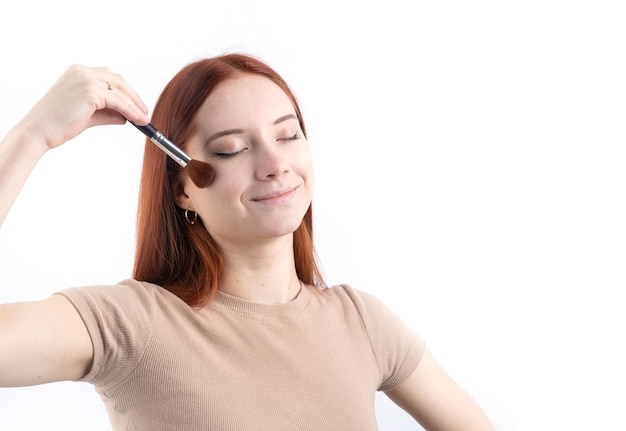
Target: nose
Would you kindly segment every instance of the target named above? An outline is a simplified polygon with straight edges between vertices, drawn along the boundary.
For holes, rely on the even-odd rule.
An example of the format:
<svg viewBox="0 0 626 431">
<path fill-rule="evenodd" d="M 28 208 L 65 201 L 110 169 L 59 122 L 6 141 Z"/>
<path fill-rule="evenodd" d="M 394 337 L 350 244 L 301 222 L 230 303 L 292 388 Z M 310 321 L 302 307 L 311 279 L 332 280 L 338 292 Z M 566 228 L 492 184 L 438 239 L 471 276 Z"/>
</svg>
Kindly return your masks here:
<svg viewBox="0 0 626 431">
<path fill-rule="evenodd" d="M 257 146 L 257 165 L 256 169 L 258 179 L 262 180 L 275 179 L 284 176 L 289 170 L 289 166 L 284 148 L 281 150 L 280 142 L 273 142 L 270 140 L 265 140 L 263 144 Z"/>
</svg>

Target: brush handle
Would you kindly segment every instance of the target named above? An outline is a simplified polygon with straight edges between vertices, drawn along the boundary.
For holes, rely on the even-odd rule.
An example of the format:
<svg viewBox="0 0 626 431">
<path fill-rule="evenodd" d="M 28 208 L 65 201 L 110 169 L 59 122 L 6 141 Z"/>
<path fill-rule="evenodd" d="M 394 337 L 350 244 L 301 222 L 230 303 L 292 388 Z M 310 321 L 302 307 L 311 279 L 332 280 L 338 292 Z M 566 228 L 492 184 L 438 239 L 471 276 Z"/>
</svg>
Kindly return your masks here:
<svg viewBox="0 0 626 431">
<path fill-rule="evenodd" d="M 171 141 L 155 128 L 151 123 L 144 126 L 140 126 L 129 120 L 127 121 L 130 123 L 143 133 L 155 144 L 160 148 L 177 163 L 184 168 L 191 160 L 191 158 Z"/>
</svg>

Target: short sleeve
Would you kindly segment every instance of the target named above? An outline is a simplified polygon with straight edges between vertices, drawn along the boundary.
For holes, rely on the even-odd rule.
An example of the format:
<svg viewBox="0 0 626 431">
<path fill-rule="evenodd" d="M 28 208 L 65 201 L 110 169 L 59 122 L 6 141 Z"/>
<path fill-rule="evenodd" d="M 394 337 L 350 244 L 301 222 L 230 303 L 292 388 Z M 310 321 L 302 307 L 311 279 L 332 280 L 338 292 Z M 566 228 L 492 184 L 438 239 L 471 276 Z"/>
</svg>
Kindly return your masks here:
<svg viewBox="0 0 626 431">
<path fill-rule="evenodd" d="M 376 297 L 365 292 L 343 285 L 346 291 L 358 308 L 366 331 L 369 337 L 381 376 L 381 384 L 378 390 L 385 391 L 393 389 L 401 384 L 414 372 L 422 358 L 425 348 L 425 344 L 422 338 Z"/>
<path fill-rule="evenodd" d="M 81 380 L 95 384 L 105 389 L 114 387 L 125 379 L 138 364 L 151 338 L 156 318 L 156 286 L 131 280 L 127 280 L 112 286 L 96 286 L 69 288 L 56 293 L 66 296 L 77 310 L 83 320 L 90 335 L 94 351 L 93 363 L 89 371 Z"/>
</svg>

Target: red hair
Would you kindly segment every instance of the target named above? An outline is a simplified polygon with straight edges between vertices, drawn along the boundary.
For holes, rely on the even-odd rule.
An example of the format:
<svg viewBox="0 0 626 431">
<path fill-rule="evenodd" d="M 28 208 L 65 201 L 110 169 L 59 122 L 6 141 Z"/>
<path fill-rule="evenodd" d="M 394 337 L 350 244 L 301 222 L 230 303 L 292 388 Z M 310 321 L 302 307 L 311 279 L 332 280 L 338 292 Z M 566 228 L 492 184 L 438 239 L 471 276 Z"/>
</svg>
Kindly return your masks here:
<svg viewBox="0 0 626 431">
<path fill-rule="evenodd" d="M 192 226 L 184 220 L 184 211 L 175 204 L 171 181 L 173 177 L 180 174 L 181 169 L 150 141 L 146 140 L 139 198 L 137 222 L 137 243 L 133 275 L 135 279 L 157 284 L 172 292 L 192 307 L 202 306 L 213 298 L 219 286 L 223 270 L 223 260 L 220 248 L 199 220 Z M 206 99 L 220 83 L 243 73 L 260 75 L 270 79 L 280 87 L 292 102 L 302 130 L 306 137 L 304 121 L 296 98 L 282 77 L 270 67 L 256 58 L 241 54 L 229 54 L 200 60 L 186 66 L 177 73 L 164 89 L 155 106 L 151 121 L 156 128 L 184 150 L 186 141 L 193 132 L 192 125 L 197 112 Z M 321 273 L 317 264 L 313 244 L 312 208 L 310 205 L 300 225 L 293 234 L 294 257 L 297 275 L 305 283 L 320 286 L 325 286 Z"/>
</svg>

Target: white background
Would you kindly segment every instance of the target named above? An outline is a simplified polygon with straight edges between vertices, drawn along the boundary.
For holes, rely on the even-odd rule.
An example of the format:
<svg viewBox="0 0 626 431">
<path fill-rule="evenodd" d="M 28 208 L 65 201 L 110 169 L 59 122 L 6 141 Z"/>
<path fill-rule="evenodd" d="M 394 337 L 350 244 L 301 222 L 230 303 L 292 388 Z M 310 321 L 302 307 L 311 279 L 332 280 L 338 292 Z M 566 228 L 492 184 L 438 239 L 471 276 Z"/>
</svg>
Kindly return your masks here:
<svg viewBox="0 0 626 431">
<path fill-rule="evenodd" d="M 619 1 L 435 1 L 252 1 L 192 2 L 44 0 L 2 3 L 0 14 L 0 135 L 15 124 L 71 63 L 109 67 L 127 78 L 151 108 L 166 82 L 184 65 L 203 56 L 238 50 L 258 55 L 277 69 L 290 82 L 304 109 L 317 168 L 317 186 L 314 203 L 318 252 L 329 283 L 346 282 L 377 295 L 421 334 L 447 371 L 479 401 L 500 431 L 626 430 L 625 312 L 626 262 L 626 16 Z M 46 155 L 33 173 L 0 232 L 0 302 L 40 299 L 67 286 L 119 281 L 130 275 L 133 257 L 136 198 L 144 139 L 131 125 L 91 129 L 62 148 Z M 37 387 L 0 390 L 0 430 L 110 430 L 106 414 L 91 385 L 59 383 Z M 421 429 L 382 396 L 378 405 L 380 430 Z"/>
</svg>

